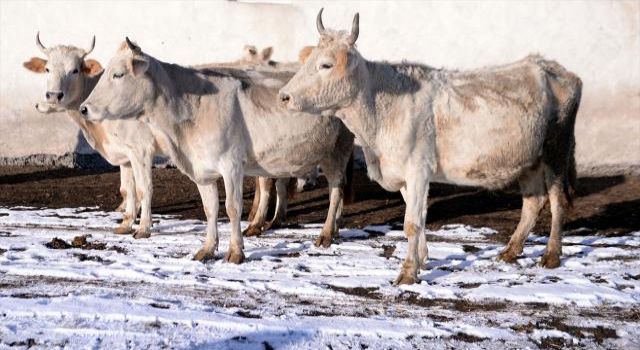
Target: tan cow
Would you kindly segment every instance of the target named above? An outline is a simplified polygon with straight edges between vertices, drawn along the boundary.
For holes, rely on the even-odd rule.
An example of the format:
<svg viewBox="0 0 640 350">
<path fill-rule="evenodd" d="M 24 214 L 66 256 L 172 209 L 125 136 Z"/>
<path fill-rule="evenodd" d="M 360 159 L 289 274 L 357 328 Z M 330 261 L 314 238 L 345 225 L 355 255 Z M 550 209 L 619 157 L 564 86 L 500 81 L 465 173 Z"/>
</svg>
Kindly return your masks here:
<svg viewBox="0 0 640 350">
<path fill-rule="evenodd" d="M 515 63 L 469 71 L 448 71 L 419 64 L 375 62 L 364 59 L 355 47 L 359 32 L 359 16 L 355 15 L 351 32 L 324 29 L 321 10 L 317 17 L 317 28 L 320 34 L 319 46 L 309 51 L 304 65 L 281 91 L 280 99 L 291 111 L 336 114 L 362 143 L 369 176 L 390 191 L 401 191 L 406 204 L 404 231 L 409 243 L 407 256 L 395 284 L 410 284 L 418 281 L 417 272 L 428 255 L 424 227 L 427 211 L 427 198 L 430 181 L 497 189 L 517 181 L 523 196 L 522 217 L 507 247 L 499 256 L 506 261 L 514 261 L 522 251 L 524 242 L 547 198 L 550 202 L 552 221 L 550 237 L 540 264 L 551 269 L 560 265 L 562 224 L 566 202 L 575 180 L 574 142 L 574 125 L 581 94 L 581 80 L 558 64 L 538 56 L 530 56 Z"/>
<path fill-rule="evenodd" d="M 148 122 L 155 136 L 163 141 L 174 164 L 197 184 L 213 188 L 218 178 L 223 177 L 226 196 L 226 209 L 232 228 L 231 239 L 225 261 L 239 263 L 244 260 L 243 239 L 240 228 L 242 197 L 242 180 L 244 175 L 276 178 L 301 176 L 320 164 L 329 182 L 330 192 L 329 212 L 317 244 L 327 246 L 338 232 L 337 223 L 342 207 L 342 183 L 347 162 L 352 150 L 353 136 L 337 118 L 321 117 L 304 113 L 291 113 L 277 103 L 277 86 L 257 84 L 251 73 L 230 69 L 195 69 L 157 61 L 128 40 L 111 60 L 103 75 L 90 95 L 79 109 L 87 120 L 98 121 L 109 119 L 142 119 Z M 203 197 L 203 203 L 208 220 L 206 242 L 193 259 L 204 261 L 213 258 L 218 245 L 217 224 L 217 189 L 208 197 Z"/>
<path fill-rule="evenodd" d="M 151 198 L 152 194 L 151 171 L 153 156 L 159 153 L 159 148 L 147 125 L 137 120 L 111 120 L 99 122 L 91 122 L 84 119 L 78 111 L 80 105 L 92 90 L 102 74 L 102 67 L 97 61 L 85 58 L 94 48 L 95 36 L 88 51 L 72 46 L 60 45 L 47 48 L 40 42 L 39 33 L 35 36 L 37 46 L 47 58 L 45 59 L 34 57 L 24 63 L 24 67 L 34 72 L 47 74 L 47 88 L 44 101 L 36 104 L 36 109 L 43 113 L 66 111 L 68 116 L 78 125 L 88 143 L 111 164 L 120 167 L 121 182 L 120 191 L 123 198 L 124 210 L 123 221 L 114 231 L 118 234 L 130 234 L 139 208 L 141 206 L 141 218 L 139 227 L 133 235 L 137 238 L 148 237 L 151 224 Z"/>
</svg>

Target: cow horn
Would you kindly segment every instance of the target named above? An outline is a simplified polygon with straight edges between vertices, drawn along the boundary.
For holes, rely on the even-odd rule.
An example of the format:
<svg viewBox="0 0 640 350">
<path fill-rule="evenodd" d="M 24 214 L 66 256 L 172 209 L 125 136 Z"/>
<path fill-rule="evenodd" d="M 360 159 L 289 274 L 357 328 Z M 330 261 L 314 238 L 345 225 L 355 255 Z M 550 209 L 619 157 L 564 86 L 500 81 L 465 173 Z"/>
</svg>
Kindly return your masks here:
<svg viewBox="0 0 640 350">
<path fill-rule="evenodd" d="M 39 36 L 39 32 L 38 30 L 36 37 L 36 43 L 39 49 L 46 55 L 48 54 L 48 50 L 41 42 Z"/>
<path fill-rule="evenodd" d="M 359 35 L 359 13 L 356 13 L 353 19 L 351 33 L 348 39 L 348 44 L 350 45 L 354 45 Z"/>
<path fill-rule="evenodd" d="M 128 37 L 126 37 L 126 42 L 130 50 L 134 52 L 139 52 L 140 50 L 140 48 L 133 43 L 132 43 Z"/>
<path fill-rule="evenodd" d="M 89 49 L 85 51 L 85 56 L 91 53 L 93 50 L 95 46 L 95 35 L 94 35 L 91 42 Z"/>
<path fill-rule="evenodd" d="M 319 34 L 322 35 L 325 33 L 325 29 L 323 24 L 322 19 L 323 8 L 321 8 L 317 16 L 316 24 Z"/>
</svg>

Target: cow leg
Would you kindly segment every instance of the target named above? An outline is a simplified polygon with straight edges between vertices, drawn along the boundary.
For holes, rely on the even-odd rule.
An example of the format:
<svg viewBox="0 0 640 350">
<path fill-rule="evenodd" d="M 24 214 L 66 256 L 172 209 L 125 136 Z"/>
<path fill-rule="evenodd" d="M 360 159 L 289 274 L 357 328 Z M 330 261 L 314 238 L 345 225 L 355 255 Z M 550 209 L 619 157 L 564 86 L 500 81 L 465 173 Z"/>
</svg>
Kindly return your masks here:
<svg viewBox="0 0 640 350">
<path fill-rule="evenodd" d="M 556 268 L 560 266 L 560 257 L 562 253 L 562 245 L 561 241 L 562 237 L 562 226 L 564 219 L 566 204 L 563 189 L 562 179 L 551 179 L 547 175 L 547 184 L 552 218 L 551 223 L 551 229 L 549 239 L 544 253 L 540 262 L 541 266 L 548 268 Z"/>
<path fill-rule="evenodd" d="M 227 215 L 230 221 L 232 229 L 228 251 L 224 259 L 224 261 L 238 264 L 244 262 L 243 245 L 243 239 L 240 224 L 240 218 L 242 207 L 242 187 L 243 175 L 242 169 L 230 165 L 230 169 L 223 171 L 223 176 L 226 195 L 225 204 Z"/>
<path fill-rule="evenodd" d="M 243 234 L 247 236 L 259 236 L 262 232 L 262 228 L 265 224 L 270 198 L 271 189 L 273 185 L 273 179 L 262 177 L 256 177 L 256 192 L 259 188 L 259 193 L 257 193 L 259 199 L 258 203 L 259 203 L 254 216 L 249 225 Z"/>
<path fill-rule="evenodd" d="M 122 223 L 113 231 L 117 234 L 130 234 L 137 214 L 136 195 L 136 186 L 132 169 L 131 164 L 120 165 L 121 179 L 121 186 L 120 190 L 123 196 L 125 206 L 124 211 Z"/>
<path fill-rule="evenodd" d="M 287 210 L 288 206 L 288 186 L 289 178 L 280 178 L 275 181 L 276 191 L 276 206 L 273 219 L 263 228 L 263 232 L 264 231 L 271 229 L 279 228 L 286 219 Z"/>
<path fill-rule="evenodd" d="M 135 161 L 132 162 L 136 185 L 136 191 L 140 204 L 141 209 L 139 226 L 134 234 L 134 238 L 138 239 L 150 237 L 150 229 L 152 224 L 151 217 L 151 202 L 153 189 L 152 184 L 152 159 L 153 155 L 149 153 L 146 153 Z"/>
<path fill-rule="evenodd" d="M 418 245 L 418 252 L 419 262 L 420 266 L 424 265 L 428 257 L 428 249 L 426 235 L 426 223 L 428 208 L 428 188 L 424 195 L 423 205 L 422 220 L 421 222 L 425 225 L 422 229 L 419 234 Z"/>
<path fill-rule="evenodd" d="M 198 189 L 200 194 L 207 220 L 207 232 L 206 239 L 202 248 L 194 256 L 193 260 L 204 262 L 208 260 L 213 260 L 219 243 L 219 240 L 217 228 L 217 219 L 219 208 L 218 186 L 217 181 L 210 185 L 198 185 Z"/>
<path fill-rule="evenodd" d="M 334 237 L 338 237 L 339 231 L 337 219 L 341 214 L 343 198 L 343 190 L 342 181 L 344 181 L 344 166 L 341 167 L 340 162 L 331 161 L 329 162 L 324 162 L 321 164 L 323 171 L 328 183 L 330 202 L 326 219 L 320 234 L 315 243 L 316 246 L 327 248 L 332 244 Z"/>
<path fill-rule="evenodd" d="M 415 178 L 407 180 L 403 194 L 406 204 L 406 209 L 404 221 L 404 231 L 408 241 L 408 246 L 407 255 L 404 261 L 399 275 L 394 283 L 395 285 L 406 284 L 411 284 L 419 282 L 418 277 L 418 273 L 421 263 L 420 240 L 425 239 L 424 245 L 426 246 L 426 238 L 421 238 L 424 234 L 424 228 L 426 211 L 425 207 L 428 194 L 429 184 L 426 176 L 423 177 L 417 176 Z"/>
<path fill-rule="evenodd" d="M 498 259 L 510 263 L 515 263 L 518 256 L 522 253 L 525 240 L 535 225 L 537 218 L 545 203 L 547 198 L 542 167 L 540 167 L 523 174 L 519 180 L 523 204 L 521 214 L 521 218 L 505 249 L 499 254 Z"/>
<path fill-rule="evenodd" d="M 252 222 L 258 210 L 259 205 L 260 201 L 260 190 L 259 177 L 255 177 L 254 180 L 255 185 L 254 196 L 251 209 L 248 216 L 248 221 Z"/>
<path fill-rule="evenodd" d="M 126 166 L 120 165 L 120 176 L 121 180 L 120 185 L 120 192 L 122 199 L 121 203 L 116 208 L 114 211 L 119 212 L 126 212 L 126 206 L 127 196 L 129 188 L 127 183 L 133 175 L 130 170 L 122 169 Z M 131 165 L 126 165 L 129 167 Z"/>
</svg>

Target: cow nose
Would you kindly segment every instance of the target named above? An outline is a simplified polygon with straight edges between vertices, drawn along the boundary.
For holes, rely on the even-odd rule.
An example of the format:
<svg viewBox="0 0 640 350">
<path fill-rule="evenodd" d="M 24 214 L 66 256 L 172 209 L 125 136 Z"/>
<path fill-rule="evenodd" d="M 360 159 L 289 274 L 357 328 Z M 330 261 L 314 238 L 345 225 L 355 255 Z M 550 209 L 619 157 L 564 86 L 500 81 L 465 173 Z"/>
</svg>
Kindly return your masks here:
<svg viewBox="0 0 640 350">
<path fill-rule="evenodd" d="M 59 92 L 58 94 L 57 92 L 57 100 L 60 101 L 61 101 L 64 96 L 64 93 L 63 92 Z"/>
<path fill-rule="evenodd" d="M 84 105 L 80 107 L 80 112 L 83 116 L 87 116 L 88 112 L 88 110 L 86 106 Z"/>
<path fill-rule="evenodd" d="M 290 100 L 291 98 L 289 94 L 284 93 L 280 93 L 279 96 L 280 102 L 283 104 L 287 104 Z"/>
</svg>

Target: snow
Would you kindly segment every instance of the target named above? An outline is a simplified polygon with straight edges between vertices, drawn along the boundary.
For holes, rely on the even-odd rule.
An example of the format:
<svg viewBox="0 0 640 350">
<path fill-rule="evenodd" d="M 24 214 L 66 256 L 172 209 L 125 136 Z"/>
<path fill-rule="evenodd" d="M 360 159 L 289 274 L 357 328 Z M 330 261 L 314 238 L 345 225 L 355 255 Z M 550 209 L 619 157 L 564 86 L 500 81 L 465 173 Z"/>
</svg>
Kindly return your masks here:
<svg viewBox="0 0 640 350">
<path fill-rule="evenodd" d="M 417 285 L 395 287 L 392 283 L 408 248 L 402 232 L 386 225 L 340 230 L 341 241 L 326 250 L 312 245 L 322 226 L 317 224 L 271 231 L 258 238 L 245 238 L 245 263 L 237 265 L 222 262 L 230 233 L 229 223 L 220 222 L 221 241 L 216 261 L 204 264 L 190 260 L 204 240 L 204 222 L 155 215 L 152 237 L 143 241 L 111 233 L 121 215 L 90 208 L 45 209 L 18 207 L 0 209 L 0 347 L 15 345 L 39 348 L 256 348 L 321 348 L 330 345 L 335 349 L 366 346 L 370 348 L 535 347 L 548 339 L 586 347 L 632 348 L 640 346 L 640 327 L 637 315 L 640 311 L 640 231 L 614 237 L 601 237 L 586 231 L 564 237 L 562 267 L 551 271 L 537 266 L 547 238 L 532 234 L 517 265 L 509 265 L 494 259 L 504 245 L 491 240 L 495 230 L 451 224 L 429 233 L 429 259 Z M 44 245 L 57 237 L 69 243 L 79 235 L 88 235 L 88 243 L 106 243 L 106 249 L 51 249 Z M 605 329 L 606 338 L 596 338 L 594 329 Z"/>
</svg>

